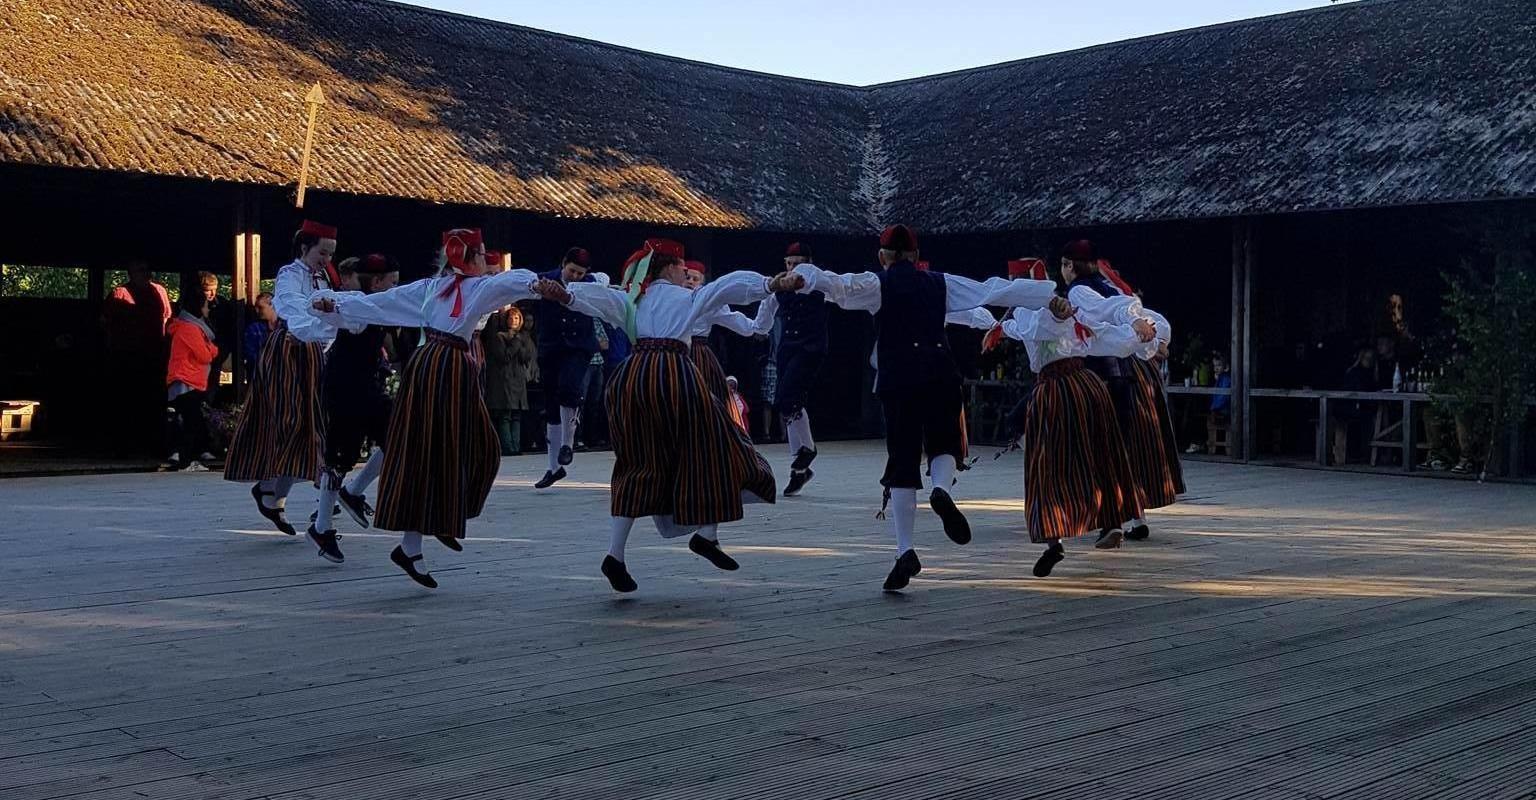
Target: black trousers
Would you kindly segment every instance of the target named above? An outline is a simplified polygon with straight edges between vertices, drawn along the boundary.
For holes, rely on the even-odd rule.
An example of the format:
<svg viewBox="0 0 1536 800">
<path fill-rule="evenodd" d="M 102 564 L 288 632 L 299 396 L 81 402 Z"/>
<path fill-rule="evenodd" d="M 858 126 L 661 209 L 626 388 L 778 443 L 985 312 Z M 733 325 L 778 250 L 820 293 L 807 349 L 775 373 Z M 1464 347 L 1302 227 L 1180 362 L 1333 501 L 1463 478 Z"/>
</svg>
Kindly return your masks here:
<svg viewBox="0 0 1536 800">
<path fill-rule="evenodd" d="M 190 461 L 198 458 L 201 453 L 208 451 L 211 445 L 209 431 L 203 409 L 206 392 L 198 390 L 192 390 L 183 393 L 167 403 L 174 410 L 176 419 L 172 420 L 168 438 L 172 452 L 179 454 L 184 461 Z"/>
<path fill-rule="evenodd" d="M 365 440 L 381 447 L 385 446 L 393 404 L 392 399 L 384 392 L 354 392 L 334 393 L 328 392 L 325 398 L 326 422 L 324 448 L 324 462 L 327 470 L 339 478 L 357 465 Z"/>
<path fill-rule="evenodd" d="M 962 403 L 962 387 L 957 380 L 944 380 L 879 391 L 879 397 L 883 408 L 886 428 L 887 462 L 881 484 L 888 488 L 922 488 L 923 453 L 931 459 L 940 455 L 952 455 L 959 461 L 962 453 L 960 418 Z"/>
<path fill-rule="evenodd" d="M 812 352 L 795 347 L 781 345 L 776 354 L 777 379 L 774 408 L 782 416 L 793 419 L 807 406 L 810 390 L 816 381 L 826 354 L 819 351 Z"/>
<path fill-rule="evenodd" d="M 562 347 L 539 351 L 538 360 L 544 401 L 543 410 L 546 425 L 556 425 L 561 423 L 560 410 L 561 406 L 578 409 L 583 407 L 592 352 L 571 348 Z"/>
</svg>

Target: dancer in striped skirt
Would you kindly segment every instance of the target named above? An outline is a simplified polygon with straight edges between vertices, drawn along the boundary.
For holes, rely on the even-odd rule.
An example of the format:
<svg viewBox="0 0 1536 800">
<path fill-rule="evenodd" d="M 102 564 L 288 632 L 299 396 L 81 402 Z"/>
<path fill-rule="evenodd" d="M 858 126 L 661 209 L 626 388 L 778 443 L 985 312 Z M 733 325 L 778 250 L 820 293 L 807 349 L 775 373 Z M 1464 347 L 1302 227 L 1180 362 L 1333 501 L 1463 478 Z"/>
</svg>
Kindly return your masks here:
<svg viewBox="0 0 1536 800">
<path fill-rule="evenodd" d="M 961 444 L 962 379 L 948 346 L 945 328 L 947 314 L 990 305 L 1040 307 L 1051 299 L 1056 286 L 1049 281 L 992 279 L 983 282 L 918 269 L 919 256 L 916 235 L 904 225 L 892 225 L 881 234 L 878 253 L 880 272 L 843 275 L 825 272 L 808 263 L 795 266 L 795 273 L 805 276 L 808 289 L 822 292 L 828 301 L 848 310 L 862 310 L 874 314 L 877 328 L 878 390 L 886 421 L 887 462 L 881 483 L 887 490 L 898 557 L 884 584 L 885 591 L 899 591 L 922 569 L 912 543 L 916 509 L 916 492 L 922 486 L 921 463 L 926 453 L 933 486 L 928 503 L 943 522 L 946 535 L 958 545 L 971 541 L 970 526 L 951 496 Z"/>
<path fill-rule="evenodd" d="M 736 570 L 738 563 L 719 548 L 717 525 L 741 519 L 745 498 L 771 503 L 777 498 L 774 474 L 714 394 L 689 356 L 688 341 L 696 323 L 731 305 L 744 305 L 761 300 L 773 291 L 794 291 L 804 282 L 789 274 L 770 279 L 747 271 L 728 274 L 694 291 L 686 290 L 683 245 L 666 239 L 651 239 L 627 261 L 622 292 L 600 284 L 570 283 L 563 286 L 567 307 L 625 329 L 635 343 L 634 351 L 608 382 L 606 401 L 615 457 L 611 495 L 611 545 L 600 569 L 616 592 L 632 592 L 638 587 L 624 560 L 627 541 L 636 519 L 651 516 L 663 538 L 692 534 L 688 548 L 722 570 Z"/>
<path fill-rule="evenodd" d="M 1084 359 L 1089 353 L 1129 352 L 1153 334 L 1145 320 L 1135 325 L 1080 324 L 1069 301 L 1057 296 L 1043 309 L 1013 309 L 989 339 L 1001 334 L 1023 342 L 1032 368 L 1037 375 L 1024 416 L 1026 521 L 1032 543 L 1047 544 L 1032 573 L 1045 578 L 1064 557 L 1062 540 L 1094 530 L 1119 529 L 1121 521 L 1140 515 L 1140 505 L 1108 391 L 1102 379 L 1085 367 Z M 1045 277 L 1045 262 L 1031 258 L 1034 276 Z"/>
<path fill-rule="evenodd" d="M 691 359 L 700 372 L 711 393 L 730 409 L 732 403 L 725 373 L 708 340 L 712 329 L 717 326 L 747 337 L 756 335 L 755 320 L 726 306 L 695 321 L 691 326 L 689 352 Z M 708 267 L 700 261 L 688 260 L 685 264 L 684 288 L 693 291 L 708 281 Z"/>
<path fill-rule="evenodd" d="M 1082 239 L 1069 244 L 1061 261 L 1062 278 L 1069 285 L 1068 298 L 1078 311 L 1078 319 L 1089 323 L 1128 324 L 1139 318 L 1154 324 L 1154 339 L 1126 357 L 1090 355 L 1087 364 L 1105 379 L 1115 405 L 1116 417 L 1131 464 L 1134 483 L 1144 509 L 1162 508 L 1175 503 L 1178 487 L 1169 463 L 1178 456 L 1168 452 L 1158 411 L 1161 401 L 1161 381 L 1152 379 L 1138 363 L 1154 356 L 1172 335 L 1166 319 L 1141 305 L 1128 285 L 1110 278 L 1118 278 L 1106 262 L 1095 257 L 1092 244 Z M 1146 540 L 1151 532 L 1141 516 L 1123 522 L 1124 539 Z M 1101 533 L 1100 547 L 1115 547 L 1120 543 L 1114 527 Z"/>
<path fill-rule="evenodd" d="M 276 329 L 266 340 L 255 365 L 245 406 L 227 452 L 224 479 L 253 484 L 251 492 L 259 513 L 285 534 L 296 535 L 296 530 L 285 516 L 286 499 L 292 487 L 301 480 L 317 481 L 321 472 L 324 423 L 320 386 L 325 349 L 338 332 L 335 326 L 309 315 L 310 299 L 321 290 L 336 288 L 337 276 L 330 262 L 336 247 L 336 228 L 306 220 L 294 238 L 295 261 L 279 269 L 272 301 L 279 321 Z"/>
<path fill-rule="evenodd" d="M 366 501 L 366 492 L 380 473 L 393 403 L 385 387 L 386 371 L 383 350 L 386 328 L 370 325 L 340 329 L 328 353 L 322 375 L 322 395 L 326 418 L 324 458 L 320 490 L 314 519 L 307 533 L 325 559 L 337 564 L 345 561 L 332 520 L 338 505 L 362 528 L 369 528 L 371 510 Z M 362 258 L 346 258 L 337 269 L 344 283 L 354 283 L 365 295 L 390 289 L 398 282 L 398 268 L 382 255 L 375 254 Z M 356 465 L 365 440 L 375 446 L 361 469 L 345 484 L 344 479 Z"/>
<path fill-rule="evenodd" d="M 438 585 L 427 568 L 422 551 L 422 536 L 433 536 L 452 550 L 461 550 L 467 520 L 480 515 L 499 466 L 499 445 L 480 388 L 479 366 L 471 356 L 469 343 L 480 316 L 523 299 L 540 297 L 541 282 L 533 272 L 517 269 L 486 276 L 483 243 L 479 230 L 457 229 L 444 233 L 440 275 L 374 294 L 322 292 L 315 298 L 313 315 L 340 324 L 421 326 L 426 336 L 404 368 L 389 427 L 374 528 L 402 532 L 402 539 L 389 558 L 419 584 L 433 589 Z"/>
</svg>

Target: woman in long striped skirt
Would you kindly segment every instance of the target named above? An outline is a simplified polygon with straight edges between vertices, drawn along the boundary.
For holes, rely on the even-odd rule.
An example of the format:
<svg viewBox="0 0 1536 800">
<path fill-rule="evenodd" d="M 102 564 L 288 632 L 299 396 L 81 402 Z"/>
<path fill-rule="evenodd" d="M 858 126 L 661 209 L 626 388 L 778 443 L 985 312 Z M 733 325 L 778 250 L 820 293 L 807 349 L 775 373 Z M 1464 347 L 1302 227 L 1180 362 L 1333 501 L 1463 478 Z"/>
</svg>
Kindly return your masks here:
<svg viewBox="0 0 1536 800">
<path fill-rule="evenodd" d="M 538 276 L 524 269 L 485 275 L 484 248 L 479 230 L 457 229 L 444 233 L 440 275 L 374 294 L 323 292 L 315 299 L 313 315 L 343 324 L 421 326 L 426 336 L 403 370 L 390 422 L 373 528 L 402 532 L 401 542 L 390 554 L 391 561 L 422 586 L 437 588 L 422 553 L 423 536 L 433 536 L 450 549 L 461 550 L 467 521 L 481 514 L 499 466 L 499 445 L 481 391 L 479 363 L 470 355 L 470 343 L 478 320 L 485 314 L 520 300 L 541 296 Z"/>
<path fill-rule="evenodd" d="M 1158 354 L 1171 338 L 1171 328 L 1164 316 L 1143 306 L 1132 288 L 1103 260 L 1097 260 L 1092 268 L 1097 271 L 1098 291 L 1080 283 L 1070 289 L 1068 297 L 1078 311 L 1078 318 L 1111 325 L 1129 324 L 1136 320 L 1144 320 L 1153 326 L 1153 339 L 1135 347 L 1122 361 L 1125 366 L 1128 398 L 1124 408 L 1118 410 L 1128 418 L 1118 419 L 1131 465 L 1134 482 L 1144 510 L 1162 508 L 1173 504 L 1182 488 L 1181 470 L 1177 468 L 1177 450 L 1170 451 L 1160 412 L 1165 410 L 1160 377 L 1148 362 Z M 1124 523 L 1125 539 L 1144 540 L 1151 534 L 1145 519 L 1139 516 Z M 1104 290 L 1111 292 L 1111 296 L 1102 296 Z"/>
<path fill-rule="evenodd" d="M 701 374 L 711 394 L 717 398 L 730 410 L 732 401 L 724 370 L 710 345 L 709 336 L 712 329 L 717 326 L 744 336 L 756 335 L 756 327 L 753 319 L 726 306 L 695 321 L 690 328 L 689 351 L 690 358 Z M 708 281 L 708 267 L 700 261 L 688 260 L 685 264 L 684 288 L 694 291 Z"/>
<path fill-rule="evenodd" d="M 294 239 L 295 261 L 279 269 L 272 303 L 280 322 L 265 342 L 256 363 L 246 403 L 228 449 L 223 478 L 230 481 L 253 482 L 251 492 L 259 513 L 285 534 L 296 535 L 297 530 L 285 517 L 286 499 L 292 487 L 301 480 L 318 481 L 322 468 L 324 418 L 320 389 L 325 347 L 336 337 L 337 327 L 309 314 L 311 299 L 318 291 L 336 287 L 336 274 L 331 264 L 337 233 L 335 228 L 306 220 Z"/>
<path fill-rule="evenodd" d="M 650 516 L 663 537 L 690 535 L 689 548 L 722 570 L 736 570 L 739 565 L 719 547 L 717 524 L 742 519 L 744 496 L 772 504 L 777 497 L 774 476 L 743 431 L 732 422 L 725 404 L 714 395 L 688 354 L 689 335 L 696 323 L 730 305 L 744 305 L 764 299 L 771 291 L 800 289 L 804 280 L 785 274 L 772 279 L 746 272 L 731 273 L 693 291 L 686 290 L 683 245 L 664 239 L 651 239 L 627 261 L 623 292 L 600 284 L 567 283 L 564 301 L 573 309 L 626 329 L 635 343 L 634 352 L 612 377 L 605 391 L 615 454 L 611 496 L 611 545 L 600 569 L 616 592 L 633 592 L 638 586 L 626 568 L 625 548 L 635 520 Z"/>
<path fill-rule="evenodd" d="M 1002 334 L 1023 342 L 1033 370 L 1038 374 L 1025 414 L 1025 503 L 1030 541 L 1048 545 L 1032 570 L 1037 577 L 1046 577 L 1065 556 L 1062 540 L 1097 530 L 1118 528 L 1122 520 L 1139 516 L 1141 510 L 1111 399 L 1103 380 L 1084 366 L 1083 358 L 1096 338 L 1100 349 L 1119 343 L 1123 346 L 1151 335 L 1150 323 L 1136 326 L 1083 325 L 1073 318 L 1074 310 L 1066 299 L 1057 297 L 1043 310 L 1014 309 L 1000 327 Z"/>
<path fill-rule="evenodd" d="M 1152 406 L 1157 417 L 1163 448 L 1167 476 L 1171 483 L 1173 496 L 1186 493 L 1177 443 L 1161 372 L 1159 367 L 1161 360 L 1166 359 L 1166 345 L 1164 344 L 1158 355 L 1151 359 L 1136 358 L 1135 364 L 1141 389 L 1145 396 L 1144 401 Z"/>
</svg>

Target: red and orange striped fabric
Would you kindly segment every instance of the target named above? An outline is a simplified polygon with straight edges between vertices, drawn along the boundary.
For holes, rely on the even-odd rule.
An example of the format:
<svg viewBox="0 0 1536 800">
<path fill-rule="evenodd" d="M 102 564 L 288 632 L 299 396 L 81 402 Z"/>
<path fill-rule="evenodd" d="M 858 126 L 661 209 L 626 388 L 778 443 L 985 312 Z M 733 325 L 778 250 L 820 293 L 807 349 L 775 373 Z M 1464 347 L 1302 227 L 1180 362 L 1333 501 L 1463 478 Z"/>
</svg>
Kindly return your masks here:
<svg viewBox="0 0 1536 800">
<path fill-rule="evenodd" d="M 224 478 L 231 481 L 250 482 L 286 477 L 317 481 L 321 469 L 324 417 L 320 392 L 324 350 L 322 344 L 302 342 L 289 334 L 281 323 L 264 344 L 254 368 L 246 403 L 227 451 Z"/>
<path fill-rule="evenodd" d="M 480 387 L 480 370 L 470 353 L 468 343 L 458 336 L 427 329 L 425 342 L 416 350 L 402 372 L 399 390 L 391 418 L 373 527 L 385 530 L 417 532 L 429 536 L 464 538 L 467 520 L 480 516 L 499 468 L 499 445 Z"/>
<path fill-rule="evenodd" d="M 1064 359 L 1044 366 L 1032 390 L 1025 420 L 1025 498 L 1028 529 L 1032 543 L 1042 543 L 1121 525 L 1141 512 L 1111 398 L 1101 378 L 1084 367 L 1081 359 Z"/>
<path fill-rule="evenodd" d="M 672 516 L 678 525 L 694 526 L 739 520 L 743 515 L 743 491 L 771 504 L 776 498 L 776 484 L 772 471 L 742 430 L 732 422 L 724 403 L 713 395 L 689 354 L 688 345 L 674 339 L 644 339 L 637 341 L 632 356 L 621 365 L 606 388 L 606 404 L 615 457 L 612 484 L 611 514 L 623 517 Z"/>
<path fill-rule="evenodd" d="M 1150 387 L 1152 398 L 1155 404 L 1169 474 L 1172 481 L 1175 494 L 1184 494 L 1187 490 L 1179 457 L 1180 450 L 1178 446 L 1166 393 L 1162 388 L 1162 377 L 1157 367 L 1149 362 L 1136 358 L 1138 372 L 1145 386 Z"/>
<path fill-rule="evenodd" d="M 1126 437 L 1126 450 L 1144 509 L 1155 509 L 1171 505 L 1176 501 L 1177 483 L 1169 463 L 1176 463 L 1177 453 L 1167 453 L 1163 427 L 1159 412 L 1163 402 L 1160 380 L 1151 365 L 1139 358 L 1130 358 L 1136 366 L 1132 371 L 1131 409 L 1133 418 L 1121 427 Z"/>
</svg>

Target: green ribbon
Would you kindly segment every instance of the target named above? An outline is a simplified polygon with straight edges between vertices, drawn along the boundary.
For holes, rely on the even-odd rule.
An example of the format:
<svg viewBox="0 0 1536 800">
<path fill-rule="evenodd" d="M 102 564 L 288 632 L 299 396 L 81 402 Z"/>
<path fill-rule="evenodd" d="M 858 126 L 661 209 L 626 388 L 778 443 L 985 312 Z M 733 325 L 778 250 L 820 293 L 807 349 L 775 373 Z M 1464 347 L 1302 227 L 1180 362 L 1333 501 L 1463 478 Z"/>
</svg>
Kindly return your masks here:
<svg viewBox="0 0 1536 800">
<path fill-rule="evenodd" d="M 638 341 L 636 326 L 636 317 L 637 307 L 643 288 L 643 281 L 648 272 L 653 252 L 648 252 L 645 256 L 638 260 L 627 269 L 623 277 L 623 283 L 626 295 L 626 311 L 625 326 L 626 332 L 632 344 Z"/>
</svg>

